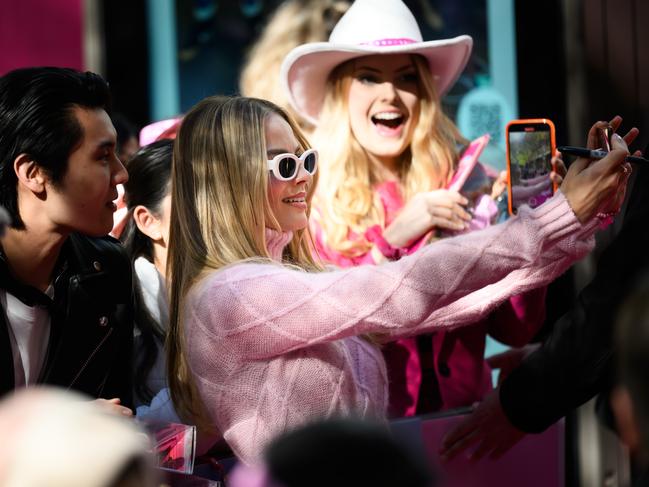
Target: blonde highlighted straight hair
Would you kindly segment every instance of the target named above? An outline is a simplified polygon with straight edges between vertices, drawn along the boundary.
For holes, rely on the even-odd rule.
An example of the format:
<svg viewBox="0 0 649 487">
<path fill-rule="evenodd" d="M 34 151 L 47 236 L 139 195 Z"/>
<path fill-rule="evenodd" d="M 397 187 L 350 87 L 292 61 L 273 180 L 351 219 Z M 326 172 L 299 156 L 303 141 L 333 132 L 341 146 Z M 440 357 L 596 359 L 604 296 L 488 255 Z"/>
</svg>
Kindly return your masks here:
<svg viewBox="0 0 649 487">
<path fill-rule="evenodd" d="M 242 95 L 267 99 L 286 109 L 298 122 L 302 128 L 312 129 L 311 125 L 292 110 L 288 102 L 287 96 L 279 82 L 280 69 L 283 59 L 294 48 L 305 43 L 326 41 L 334 27 L 352 3 L 347 0 L 287 0 L 282 3 L 272 15 L 259 38 L 248 53 L 246 63 L 240 75 L 240 90 Z"/>
<path fill-rule="evenodd" d="M 348 95 L 353 76 L 355 59 L 342 64 L 333 71 L 328 80 L 327 91 L 317 127 L 312 137 L 315 146 L 319 148 L 322 167 L 316 203 L 321 215 L 321 223 L 329 246 L 338 252 L 349 257 L 358 256 L 370 250 L 371 246 L 362 236 L 367 228 L 376 224 L 385 226 L 385 217 L 381 203 L 375 196 L 373 187 L 380 182 L 379 169 L 353 135 L 349 120 Z M 405 201 L 420 192 L 444 188 L 451 176 L 457 161 L 456 144 L 465 142 L 455 125 L 443 112 L 427 61 L 422 56 L 410 55 L 418 76 L 419 111 L 410 146 L 402 155 L 399 168 L 399 177 Z M 350 231 L 359 236 L 355 239 L 349 239 Z"/>
<path fill-rule="evenodd" d="M 184 118 L 174 148 L 172 179 L 172 202 L 168 267 L 168 274 L 171 278 L 170 323 L 167 345 L 167 362 L 169 386 L 174 405 L 181 418 L 192 422 L 207 431 L 212 427 L 196 389 L 187 361 L 182 317 L 185 300 L 190 289 L 205 275 L 229 265 L 246 260 L 271 260 L 265 242 L 265 227 L 281 230 L 271 210 L 268 194 L 269 175 L 265 139 L 265 120 L 275 114 L 288 122 L 303 149 L 308 149 L 308 143 L 293 120 L 280 108 L 266 100 L 238 97 L 210 97 L 197 104 Z M 321 267 L 312 257 L 308 229 L 296 231 L 284 254 L 285 261 L 306 271 L 321 271 Z M 306 197 L 310 208 L 315 180 Z"/>
</svg>

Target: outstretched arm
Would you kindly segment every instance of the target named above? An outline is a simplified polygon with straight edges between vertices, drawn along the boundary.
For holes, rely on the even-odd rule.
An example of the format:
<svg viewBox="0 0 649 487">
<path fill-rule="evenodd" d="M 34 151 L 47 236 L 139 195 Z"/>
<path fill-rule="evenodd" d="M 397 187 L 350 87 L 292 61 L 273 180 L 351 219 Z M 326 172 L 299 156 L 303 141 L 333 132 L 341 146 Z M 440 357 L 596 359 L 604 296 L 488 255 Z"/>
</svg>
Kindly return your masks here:
<svg viewBox="0 0 649 487">
<path fill-rule="evenodd" d="M 251 263 L 238 265 L 214 274 L 200 285 L 190 306 L 195 318 L 215 340 L 230 340 L 239 353 L 251 359 L 259 359 L 279 355 L 318 343 L 366 333 L 376 333 L 392 338 L 420 333 L 443 327 L 457 326 L 478 320 L 509 296 L 543 285 L 558 276 L 575 260 L 589 251 L 596 221 L 584 226 L 576 218 L 563 195 L 559 194 L 537 210 L 523 209 L 518 217 L 485 230 L 439 241 L 401 260 L 377 266 L 363 266 L 330 272 L 306 273 L 283 266 Z"/>
</svg>

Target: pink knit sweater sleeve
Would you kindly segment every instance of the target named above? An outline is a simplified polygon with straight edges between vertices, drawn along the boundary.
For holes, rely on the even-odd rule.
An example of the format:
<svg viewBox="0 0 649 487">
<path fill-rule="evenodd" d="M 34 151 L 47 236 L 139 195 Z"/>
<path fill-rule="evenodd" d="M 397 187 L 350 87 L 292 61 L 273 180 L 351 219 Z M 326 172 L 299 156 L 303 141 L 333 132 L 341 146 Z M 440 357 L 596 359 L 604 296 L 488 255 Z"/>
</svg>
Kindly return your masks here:
<svg viewBox="0 0 649 487">
<path fill-rule="evenodd" d="M 398 261 L 375 266 L 363 266 L 314 274 L 292 269 L 286 266 L 258 263 L 244 263 L 231 266 L 206 278 L 197 288 L 191 308 L 192 317 L 214 340 L 227 340 L 229 351 L 248 360 L 265 359 L 317 344 L 355 335 L 375 333 L 390 339 L 476 322 L 509 297 L 546 284 L 564 272 L 569 265 L 592 249 L 596 222 L 580 225 L 562 193 L 558 194 L 536 210 L 522 209 L 518 217 L 484 230 L 442 240 Z"/>
</svg>

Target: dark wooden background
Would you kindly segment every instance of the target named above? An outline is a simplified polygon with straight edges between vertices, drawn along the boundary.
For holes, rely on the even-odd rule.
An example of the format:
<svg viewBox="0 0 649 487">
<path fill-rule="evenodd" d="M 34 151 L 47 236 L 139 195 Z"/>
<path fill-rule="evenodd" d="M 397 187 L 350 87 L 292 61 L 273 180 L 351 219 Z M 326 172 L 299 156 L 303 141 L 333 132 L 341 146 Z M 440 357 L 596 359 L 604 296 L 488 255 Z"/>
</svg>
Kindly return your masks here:
<svg viewBox="0 0 649 487">
<path fill-rule="evenodd" d="M 516 18 L 519 103 L 521 117 L 549 117 L 557 126 L 557 144 L 580 144 L 590 125 L 597 120 L 607 120 L 617 113 L 624 117 L 623 130 L 636 125 L 641 131 L 636 147 L 643 149 L 649 140 L 649 0 L 547 0 L 541 1 L 515 0 Z"/>
<path fill-rule="evenodd" d="M 638 146 L 644 147 L 649 140 L 649 0 L 582 0 L 582 10 L 586 91 L 590 102 L 588 111 L 591 119 L 605 119 L 611 114 L 619 112 L 625 119 L 625 126 L 636 125 L 641 131 Z"/>
</svg>

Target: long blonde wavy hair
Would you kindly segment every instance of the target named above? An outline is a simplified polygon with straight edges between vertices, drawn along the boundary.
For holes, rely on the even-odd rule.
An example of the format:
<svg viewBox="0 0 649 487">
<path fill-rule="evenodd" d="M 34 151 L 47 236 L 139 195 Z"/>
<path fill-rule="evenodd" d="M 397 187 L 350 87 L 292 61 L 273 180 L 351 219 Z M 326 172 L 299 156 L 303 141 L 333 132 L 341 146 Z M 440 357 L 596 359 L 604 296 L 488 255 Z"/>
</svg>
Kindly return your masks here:
<svg viewBox="0 0 649 487">
<path fill-rule="evenodd" d="M 209 431 L 212 427 L 196 389 L 187 361 L 182 315 L 187 292 L 205 275 L 235 263 L 248 260 L 270 260 L 265 239 L 265 228 L 281 229 L 271 210 L 268 193 L 269 173 L 266 163 L 265 120 L 272 115 L 278 115 L 288 122 L 303 149 L 308 149 L 308 143 L 293 120 L 280 108 L 266 100 L 238 97 L 210 97 L 197 104 L 184 118 L 174 148 L 172 178 L 172 203 L 167 274 L 171 280 L 169 335 L 167 339 L 167 365 L 169 386 L 174 405 L 181 418 L 198 425 L 203 430 Z M 285 261 L 306 271 L 321 271 L 321 266 L 313 259 L 308 229 L 296 231 L 284 254 Z M 309 207 L 315 185 L 315 179 L 306 197 Z"/>
<path fill-rule="evenodd" d="M 279 81 L 281 63 L 286 55 L 294 48 L 305 43 L 326 41 L 337 22 L 351 5 L 351 1 L 345 0 L 287 0 L 282 3 L 272 15 L 259 38 L 248 53 L 245 65 L 240 75 L 240 91 L 242 95 L 267 99 L 287 110 L 298 122 L 302 128 L 311 129 L 314 128 L 290 107 L 287 97 Z"/>
<path fill-rule="evenodd" d="M 356 59 L 342 64 L 333 71 L 329 78 L 323 107 L 319 117 L 319 123 L 312 137 L 314 145 L 319 149 L 322 168 L 315 202 L 321 214 L 321 222 L 328 246 L 348 257 L 358 256 L 370 250 L 371 246 L 362 236 L 367 228 L 376 224 L 385 226 L 385 217 L 382 205 L 374 193 L 374 186 L 381 182 L 379 169 L 353 134 L 349 120 L 348 97 Z M 465 142 L 455 125 L 443 112 L 427 60 L 418 55 L 410 55 L 418 76 L 419 111 L 410 146 L 401 156 L 398 171 L 403 196 L 406 202 L 417 193 L 443 188 L 447 184 L 457 162 L 456 145 Z M 356 234 L 359 238 L 349 239 L 350 232 Z"/>
</svg>

